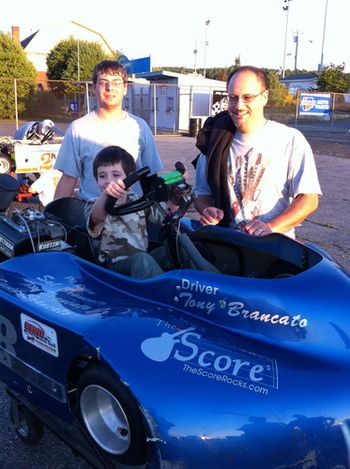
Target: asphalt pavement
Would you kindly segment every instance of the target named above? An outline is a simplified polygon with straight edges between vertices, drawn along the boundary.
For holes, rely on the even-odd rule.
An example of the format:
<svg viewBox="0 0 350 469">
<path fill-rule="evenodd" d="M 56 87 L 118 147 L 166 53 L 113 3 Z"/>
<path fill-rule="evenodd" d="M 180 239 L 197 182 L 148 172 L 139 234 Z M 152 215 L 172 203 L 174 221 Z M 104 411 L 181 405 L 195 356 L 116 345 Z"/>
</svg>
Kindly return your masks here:
<svg viewBox="0 0 350 469">
<path fill-rule="evenodd" d="M 349 187 L 350 165 L 350 151 L 349 154 L 344 153 L 340 156 L 319 153 L 315 154 L 316 163 L 323 193 L 319 207 L 297 230 L 297 237 L 316 244 L 329 252 L 335 260 L 350 272 L 350 226 L 349 221 L 350 191 Z M 0 469 L 86 469 L 90 467 L 83 459 L 78 456 L 47 429 L 39 445 L 33 447 L 27 446 L 21 442 L 15 434 L 9 421 L 8 399 L 4 391 L 4 386 L 0 384 Z M 191 163 L 198 152 L 195 146 L 195 138 L 184 136 L 166 136 L 158 135 L 156 141 L 167 172 L 173 170 L 176 161 L 183 161 L 189 169 L 189 183 L 193 182 L 194 174 Z M 4 131 L 0 128 L 0 135 L 10 135 Z M 190 216 L 195 216 L 195 212 L 191 212 Z"/>
</svg>

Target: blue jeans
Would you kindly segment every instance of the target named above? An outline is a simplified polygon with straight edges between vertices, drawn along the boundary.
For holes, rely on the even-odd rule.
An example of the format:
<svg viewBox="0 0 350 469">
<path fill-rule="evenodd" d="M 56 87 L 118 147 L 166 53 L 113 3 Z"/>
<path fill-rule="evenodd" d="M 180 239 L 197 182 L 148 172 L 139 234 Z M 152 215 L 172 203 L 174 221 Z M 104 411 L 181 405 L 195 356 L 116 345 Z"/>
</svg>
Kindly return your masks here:
<svg viewBox="0 0 350 469">
<path fill-rule="evenodd" d="M 111 270 L 126 275 L 133 277 L 133 278 L 144 279 L 150 278 L 164 273 L 164 270 L 160 266 L 156 260 L 149 253 L 143 252 L 139 252 L 125 258 L 117 261 L 110 265 Z"/>
</svg>

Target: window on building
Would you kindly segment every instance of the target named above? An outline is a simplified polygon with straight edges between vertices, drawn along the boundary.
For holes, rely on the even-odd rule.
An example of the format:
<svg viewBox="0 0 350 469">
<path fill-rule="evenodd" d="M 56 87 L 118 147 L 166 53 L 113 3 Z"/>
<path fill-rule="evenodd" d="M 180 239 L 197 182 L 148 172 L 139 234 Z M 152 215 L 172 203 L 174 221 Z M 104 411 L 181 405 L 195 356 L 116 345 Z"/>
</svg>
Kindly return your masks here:
<svg viewBox="0 0 350 469">
<path fill-rule="evenodd" d="M 175 111 L 175 108 L 174 97 L 167 97 L 166 108 L 166 112 L 170 113 Z"/>
</svg>

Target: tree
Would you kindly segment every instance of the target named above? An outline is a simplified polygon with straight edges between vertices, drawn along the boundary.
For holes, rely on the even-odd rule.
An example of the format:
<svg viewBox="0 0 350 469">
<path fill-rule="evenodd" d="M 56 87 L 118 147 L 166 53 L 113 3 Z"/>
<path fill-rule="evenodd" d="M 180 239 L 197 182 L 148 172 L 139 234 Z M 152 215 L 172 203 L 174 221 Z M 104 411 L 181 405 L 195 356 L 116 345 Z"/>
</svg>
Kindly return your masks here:
<svg viewBox="0 0 350 469">
<path fill-rule="evenodd" d="M 47 65 L 47 75 L 49 80 L 57 80 L 76 81 L 91 80 L 93 70 L 95 65 L 99 62 L 106 59 L 113 59 L 120 54 L 116 51 L 115 56 L 108 54 L 104 51 L 99 43 L 79 40 L 71 36 L 59 42 L 49 53 L 46 61 Z M 59 89 L 56 85 L 56 91 Z"/>
<path fill-rule="evenodd" d="M 318 87 L 320 91 L 324 91 L 338 93 L 345 93 L 349 91 L 350 87 L 350 80 L 349 75 L 344 73 L 345 64 L 337 65 L 331 63 L 330 65 L 324 67 L 318 79 Z"/>
<path fill-rule="evenodd" d="M 24 51 L 20 45 L 12 39 L 10 35 L 0 32 L 0 118 L 11 119 L 15 118 L 15 98 L 14 79 L 16 79 L 17 103 L 17 107 L 19 113 L 25 110 L 25 103 L 26 99 L 34 88 L 36 75 L 36 71 L 34 67 L 27 57 Z"/>
<path fill-rule="evenodd" d="M 227 79 L 227 69 L 223 68 L 219 68 L 221 69 L 218 69 L 218 73 L 217 74 L 216 79 L 222 81 L 226 81 Z"/>
<path fill-rule="evenodd" d="M 226 78 L 233 72 L 237 70 L 241 66 L 241 62 L 240 55 L 239 55 L 235 57 L 234 64 L 227 68 L 227 76 Z"/>
</svg>

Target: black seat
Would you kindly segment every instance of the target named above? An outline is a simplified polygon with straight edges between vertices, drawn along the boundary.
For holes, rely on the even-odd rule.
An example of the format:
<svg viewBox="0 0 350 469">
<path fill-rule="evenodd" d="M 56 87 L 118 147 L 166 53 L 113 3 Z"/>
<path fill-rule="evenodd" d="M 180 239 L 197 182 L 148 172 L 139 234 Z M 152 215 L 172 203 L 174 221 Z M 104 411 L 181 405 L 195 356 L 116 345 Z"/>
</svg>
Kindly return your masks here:
<svg viewBox="0 0 350 469">
<path fill-rule="evenodd" d="M 86 221 L 84 211 L 85 202 L 77 198 L 64 197 L 50 202 L 44 209 L 44 213 L 48 218 L 52 218 L 61 223 L 65 228 L 67 232 L 67 243 L 74 247 L 76 253 L 81 257 L 92 262 L 97 262 L 97 250 L 93 240 L 88 234 L 86 227 Z"/>
<path fill-rule="evenodd" d="M 73 228 L 86 228 L 86 221 L 84 213 L 84 208 L 85 202 L 77 198 L 73 198 L 66 197 L 51 201 L 44 209 L 44 215 L 52 215 L 62 220 L 63 223 Z"/>
</svg>

